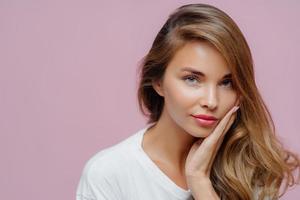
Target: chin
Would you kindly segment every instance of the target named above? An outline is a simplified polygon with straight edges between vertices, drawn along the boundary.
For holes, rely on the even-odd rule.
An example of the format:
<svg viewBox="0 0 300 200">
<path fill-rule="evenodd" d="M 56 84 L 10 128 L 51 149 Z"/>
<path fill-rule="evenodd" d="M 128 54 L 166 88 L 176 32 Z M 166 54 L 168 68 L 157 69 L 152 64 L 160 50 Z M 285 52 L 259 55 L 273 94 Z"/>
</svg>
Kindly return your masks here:
<svg viewBox="0 0 300 200">
<path fill-rule="evenodd" d="M 212 132 L 212 128 L 205 128 L 205 129 L 200 127 L 199 129 L 199 127 L 189 132 L 189 134 L 193 136 L 193 137 L 200 138 L 204 138 L 208 137 L 211 133 Z"/>
</svg>

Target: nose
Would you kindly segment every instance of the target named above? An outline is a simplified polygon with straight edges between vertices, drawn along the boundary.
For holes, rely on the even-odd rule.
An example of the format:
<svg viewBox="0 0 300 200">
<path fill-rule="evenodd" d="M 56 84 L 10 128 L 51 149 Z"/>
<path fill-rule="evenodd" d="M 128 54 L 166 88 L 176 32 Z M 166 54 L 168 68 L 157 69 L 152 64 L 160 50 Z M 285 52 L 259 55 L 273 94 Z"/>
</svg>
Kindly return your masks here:
<svg viewBox="0 0 300 200">
<path fill-rule="evenodd" d="M 217 91 L 216 87 L 212 86 L 208 86 L 203 92 L 203 94 L 201 100 L 200 99 L 201 106 L 206 108 L 210 110 L 214 110 L 217 107 L 218 103 Z"/>
</svg>

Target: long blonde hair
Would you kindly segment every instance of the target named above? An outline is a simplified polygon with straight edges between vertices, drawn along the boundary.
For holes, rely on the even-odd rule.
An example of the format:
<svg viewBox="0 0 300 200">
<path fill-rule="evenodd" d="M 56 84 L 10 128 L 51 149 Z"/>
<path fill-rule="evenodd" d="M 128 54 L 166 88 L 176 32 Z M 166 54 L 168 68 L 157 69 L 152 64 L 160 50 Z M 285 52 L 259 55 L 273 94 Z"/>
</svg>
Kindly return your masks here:
<svg viewBox="0 0 300 200">
<path fill-rule="evenodd" d="M 164 104 L 163 98 L 156 93 L 152 86 L 152 82 L 160 80 L 163 76 L 165 69 L 175 52 L 187 42 L 194 40 L 204 40 L 213 44 L 223 56 L 231 70 L 236 90 L 242 98 L 236 121 L 226 135 L 213 164 L 211 174 L 211 180 L 216 191 L 222 199 L 231 200 L 249 200 L 254 198 L 256 192 L 260 200 L 267 196 L 273 199 L 279 198 L 280 194 L 280 188 L 282 187 L 284 193 L 288 187 L 298 183 L 293 172 L 300 169 L 300 164 L 298 156 L 284 149 L 282 145 L 276 137 L 274 125 L 270 114 L 257 88 L 255 81 L 252 56 L 248 45 L 242 33 L 234 21 L 225 13 L 219 9 L 210 5 L 204 4 L 190 4 L 179 7 L 172 13 L 157 35 L 150 50 L 143 60 L 140 70 L 140 77 L 138 91 L 138 99 L 141 112 L 149 118 L 148 123 L 156 122 L 160 117 Z"/>
</svg>

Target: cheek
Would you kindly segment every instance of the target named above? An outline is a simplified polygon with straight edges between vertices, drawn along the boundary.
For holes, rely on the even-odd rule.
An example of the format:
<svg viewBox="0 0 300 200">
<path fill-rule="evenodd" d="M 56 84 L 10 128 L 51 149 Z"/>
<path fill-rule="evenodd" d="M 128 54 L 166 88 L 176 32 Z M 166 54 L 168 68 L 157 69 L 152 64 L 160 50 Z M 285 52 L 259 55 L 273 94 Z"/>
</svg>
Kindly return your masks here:
<svg viewBox="0 0 300 200">
<path fill-rule="evenodd" d="M 237 96 L 236 92 L 232 91 L 224 91 L 226 92 L 222 92 L 220 96 L 220 106 L 222 109 L 223 110 L 224 108 L 224 112 L 226 112 L 230 110 L 235 104 L 237 100 Z"/>
<path fill-rule="evenodd" d="M 173 82 L 168 82 L 170 83 L 166 89 L 165 96 L 167 103 L 169 103 L 173 108 L 174 109 L 186 109 L 190 107 L 195 101 L 197 99 L 197 95 L 195 91 L 190 90 L 179 83 L 175 81 Z"/>
</svg>

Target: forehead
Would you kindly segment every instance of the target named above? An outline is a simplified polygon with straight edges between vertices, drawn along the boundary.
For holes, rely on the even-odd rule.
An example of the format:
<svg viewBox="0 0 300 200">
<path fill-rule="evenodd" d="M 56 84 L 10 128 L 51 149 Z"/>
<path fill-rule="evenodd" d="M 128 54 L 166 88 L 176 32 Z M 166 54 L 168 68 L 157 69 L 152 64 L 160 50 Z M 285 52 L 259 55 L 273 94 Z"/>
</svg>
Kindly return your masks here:
<svg viewBox="0 0 300 200">
<path fill-rule="evenodd" d="M 191 68 L 197 71 L 201 72 L 207 76 L 218 77 L 230 73 L 230 70 L 224 58 L 218 50 L 210 43 L 206 41 L 194 41 L 192 42 L 187 42 L 184 46 L 177 50 L 175 54 L 169 63 L 167 70 L 178 73 L 186 71 L 185 68 Z"/>
</svg>

